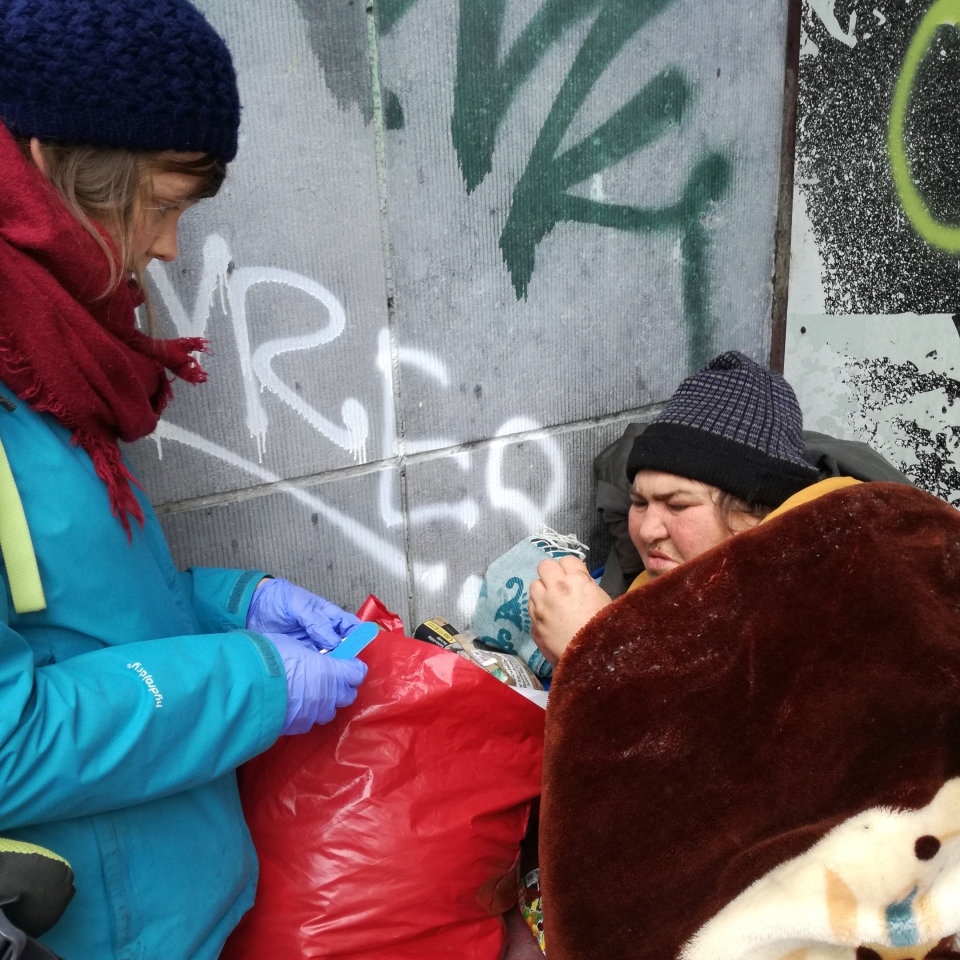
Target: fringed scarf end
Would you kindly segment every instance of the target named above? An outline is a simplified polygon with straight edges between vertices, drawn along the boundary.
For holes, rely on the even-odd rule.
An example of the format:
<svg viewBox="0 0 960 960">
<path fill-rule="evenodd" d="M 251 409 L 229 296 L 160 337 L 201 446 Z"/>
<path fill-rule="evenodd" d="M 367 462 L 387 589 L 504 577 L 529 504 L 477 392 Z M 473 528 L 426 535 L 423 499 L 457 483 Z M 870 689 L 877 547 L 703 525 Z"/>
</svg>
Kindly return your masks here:
<svg viewBox="0 0 960 960">
<path fill-rule="evenodd" d="M 90 456 L 98 476 L 106 485 L 112 514 L 119 520 L 127 535 L 128 541 L 132 542 L 132 530 L 129 517 L 134 518 L 142 529 L 145 523 L 143 508 L 133 491 L 133 484 L 142 490 L 138 481 L 125 464 L 117 446 L 103 437 L 77 431 L 74 435 L 74 441 L 84 448 Z"/>
<path fill-rule="evenodd" d="M 203 337 L 186 337 L 171 340 L 157 341 L 156 359 L 164 365 L 175 376 L 195 385 L 207 381 L 207 374 L 194 354 L 201 353 L 209 353 L 209 342 Z"/>
</svg>

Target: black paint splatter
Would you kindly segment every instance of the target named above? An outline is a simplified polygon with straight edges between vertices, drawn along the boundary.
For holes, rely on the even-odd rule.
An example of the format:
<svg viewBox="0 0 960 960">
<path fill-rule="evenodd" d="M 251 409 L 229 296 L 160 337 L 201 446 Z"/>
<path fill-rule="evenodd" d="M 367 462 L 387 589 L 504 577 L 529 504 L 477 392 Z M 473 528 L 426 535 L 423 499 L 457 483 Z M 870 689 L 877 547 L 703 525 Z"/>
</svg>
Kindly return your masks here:
<svg viewBox="0 0 960 960">
<path fill-rule="evenodd" d="M 895 418 L 894 423 L 902 429 L 918 459 L 917 463 L 902 469 L 916 485 L 950 503 L 956 507 L 960 507 L 960 471 L 951 456 L 960 446 L 960 427 L 949 428 L 951 436 L 944 432 L 933 433 L 930 429 L 922 428 L 914 421 L 906 421 L 901 418 Z"/>
<path fill-rule="evenodd" d="M 923 372 L 913 363 L 894 364 L 888 358 L 848 360 L 846 380 L 855 388 L 850 392 L 857 400 L 862 415 L 889 409 L 919 395 L 942 391 L 945 398 L 944 414 L 960 397 L 960 382 L 942 373 Z M 898 441 L 903 448 L 911 450 L 916 458 L 916 463 L 896 462 L 896 466 L 919 487 L 955 506 L 960 506 L 960 426 L 945 426 L 943 430 L 936 431 L 920 426 L 916 421 L 897 416 L 891 422 L 901 435 Z"/>
<path fill-rule="evenodd" d="M 801 57 L 798 102 L 797 175 L 824 265 L 825 306 L 828 313 L 960 313 L 960 259 L 929 247 L 914 230 L 900 207 L 888 162 L 886 137 L 893 92 L 907 48 L 928 3 L 888 0 L 882 6 L 884 24 L 854 0 L 837 0 L 835 11 L 839 23 L 846 25 L 853 10 L 858 14 L 856 46 L 852 49 L 829 35 L 819 18 L 805 7 L 804 29 L 820 51 L 816 57 Z M 941 26 L 919 70 L 907 116 L 905 142 L 915 181 L 933 214 L 946 223 L 960 222 L 960 30 Z"/>
<path fill-rule="evenodd" d="M 960 396 L 960 382 L 941 373 L 923 372 L 912 362 L 895 364 L 885 357 L 853 360 L 851 365 L 859 371 L 863 382 L 873 394 L 865 394 L 862 398 L 863 410 L 880 411 L 894 405 L 899 405 L 918 395 L 938 390 L 943 390 L 951 407 Z"/>
</svg>

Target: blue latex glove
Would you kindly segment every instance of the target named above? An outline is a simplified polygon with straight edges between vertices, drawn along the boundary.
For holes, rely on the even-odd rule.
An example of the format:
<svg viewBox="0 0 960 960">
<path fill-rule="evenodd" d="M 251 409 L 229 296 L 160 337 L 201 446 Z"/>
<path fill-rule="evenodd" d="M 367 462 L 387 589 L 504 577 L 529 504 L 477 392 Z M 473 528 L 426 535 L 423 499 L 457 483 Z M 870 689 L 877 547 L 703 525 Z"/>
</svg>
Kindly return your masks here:
<svg viewBox="0 0 960 960">
<path fill-rule="evenodd" d="M 358 659 L 337 659 L 319 652 L 307 643 L 282 634 L 266 633 L 267 637 L 277 649 L 283 662 L 287 682 L 288 702 L 282 734 L 297 734 L 307 732 L 316 724 L 328 723 L 333 719 L 337 708 L 351 705 L 357 697 L 356 687 L 367 677 L 367 665 Z"/>
<path fill-rule="evenodd" d="M 255 590 L 247 614 L 246 628 L 264 634 L 280 634 L 312 644 L 317 649 L 333 649 L 362 621 L 332 603 L 284 579 L 270 579 Z"/>
</svg>

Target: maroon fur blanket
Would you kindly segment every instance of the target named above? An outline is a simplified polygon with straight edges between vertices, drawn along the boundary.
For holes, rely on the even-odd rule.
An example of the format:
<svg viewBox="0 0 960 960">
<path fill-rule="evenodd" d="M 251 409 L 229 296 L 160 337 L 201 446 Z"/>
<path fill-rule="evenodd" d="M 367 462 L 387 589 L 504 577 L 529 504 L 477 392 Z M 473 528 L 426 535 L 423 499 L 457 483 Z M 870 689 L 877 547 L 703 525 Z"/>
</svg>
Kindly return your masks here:
<svg viewBox="0 0 960 960">
<path fill-rule="evenodd" d="M 615 602 L 580 631 L 558 668 L 548 707 L 540 843 L 546 945 L 551 960 L 671 960 L 701 926 L 757 879 L 809 848 L 848 817 L 879 805 L 911 810 L 927 805 L 947 779 L 960 775 L 960 512 L 925 493 L 900 485 L 872 483 L 836 491 L 763 524 Z"/>
</svg>

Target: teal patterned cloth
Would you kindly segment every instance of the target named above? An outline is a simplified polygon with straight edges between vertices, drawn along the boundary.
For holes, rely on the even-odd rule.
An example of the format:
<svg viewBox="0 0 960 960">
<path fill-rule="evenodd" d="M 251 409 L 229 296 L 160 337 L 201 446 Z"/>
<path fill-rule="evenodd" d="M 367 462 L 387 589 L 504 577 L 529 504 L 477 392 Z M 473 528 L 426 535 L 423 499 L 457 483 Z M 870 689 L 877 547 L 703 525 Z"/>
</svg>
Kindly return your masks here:
<svg viewBox="0 0 960 960">
<path fill-rule="evenodd" d="M 554 669 L 537 648 L 530 631 L 531 623 L 527 607 L 530 583 L 538 578 L 537 567 L 544 559 L 575 555 L 584 560 L 585 547 L 574 537 L 559 534 L 546 528 L 537 535 L 523 540 L 490 564 L 482 585 L 475 613 L 473 629 L 482 643 L 520 657 L 540 679 L 549 679 Z"/>
</svg>

